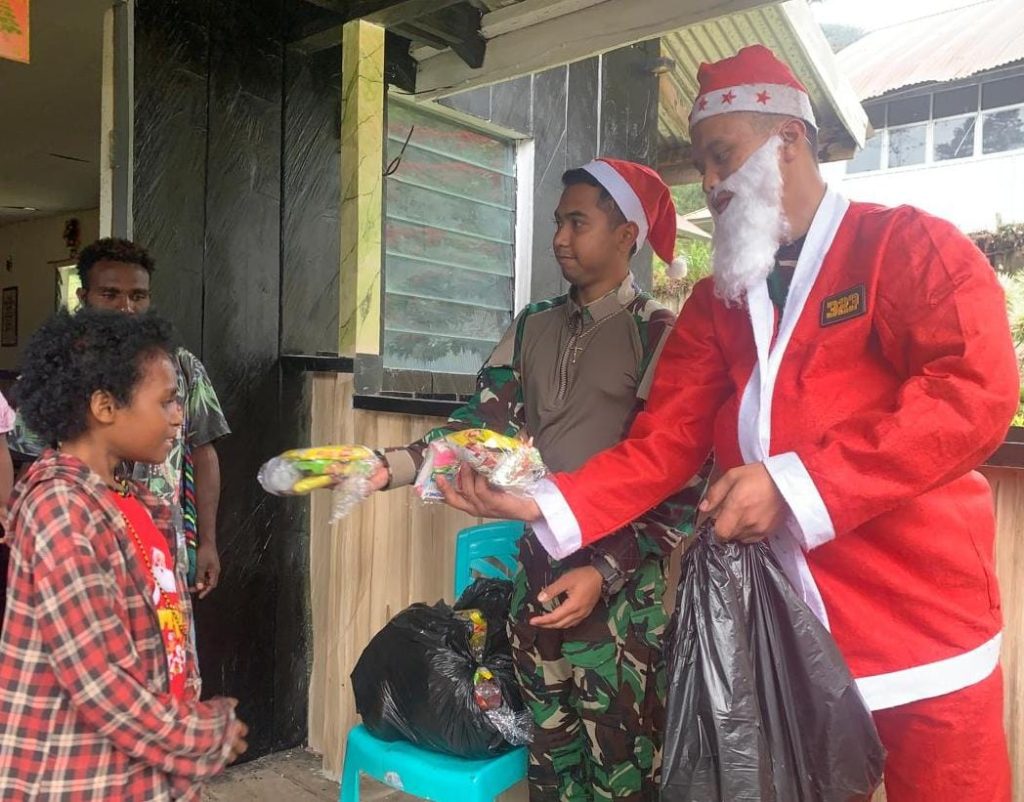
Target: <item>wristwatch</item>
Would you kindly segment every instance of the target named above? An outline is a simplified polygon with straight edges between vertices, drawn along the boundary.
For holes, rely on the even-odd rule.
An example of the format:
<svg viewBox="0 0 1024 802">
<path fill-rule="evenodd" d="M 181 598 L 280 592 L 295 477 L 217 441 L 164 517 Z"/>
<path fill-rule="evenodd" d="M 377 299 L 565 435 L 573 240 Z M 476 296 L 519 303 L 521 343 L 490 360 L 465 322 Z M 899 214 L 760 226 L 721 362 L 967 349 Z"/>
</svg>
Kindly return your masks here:
<svg viewBox="0 0 1024 802">
<path fill-rule="evenodd" d="M 619 593 L 624 587 L 626 580 L 626 576 L 614 559 L 608 555 L 599 553 L 595 555 L 592 561 L 592 566 L 602 575 L 602 595 L 607 599 Z"/>
</svg>

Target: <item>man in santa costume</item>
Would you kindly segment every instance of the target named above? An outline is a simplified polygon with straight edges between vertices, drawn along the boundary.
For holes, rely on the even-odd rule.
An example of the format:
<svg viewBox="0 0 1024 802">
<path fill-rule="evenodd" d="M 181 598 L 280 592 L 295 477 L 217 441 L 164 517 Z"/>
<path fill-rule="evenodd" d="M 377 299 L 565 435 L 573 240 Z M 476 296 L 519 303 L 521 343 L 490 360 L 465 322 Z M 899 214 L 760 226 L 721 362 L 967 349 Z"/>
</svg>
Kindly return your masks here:
<svg viewBox="0 0 1024 802">
<path fill-rule="evenodd" d="M 663 350 L 648 404 L 626 439 L 572 472 L 555 473 L 530 500 L 499 493 L 473 474 L 447 490 L 450 503 L 477 514 L 528 520 L 548 552 L 559 559 L 611 533 L 687 483 L 713 447 L 719 474 L 701 505 L 722 538 L 752 541 L 766 538 L 804 600 L 831 631 L 872 711 L 888 755 L 884 777 L 890 802 L 1010 802 L 1010 773 L 1002 721 L 1003 691 L 999 662 L 1002 622 L 993 558 L 994 514 L 990 489 L 976 469 L 1001 443 L 1018 402 L 1019 379 L 1001 289 L 983 255 L 952 225 L 913 208 L 851 203 L 823 183 L 816 163 L 816 125 L 807 92 L 785 64 L 764 47 L 754 46 L 699 70 L 700 91 L 691 114 L 693 153 L 716 224 L 712 278 L 697 284 Z"/>
</svg>

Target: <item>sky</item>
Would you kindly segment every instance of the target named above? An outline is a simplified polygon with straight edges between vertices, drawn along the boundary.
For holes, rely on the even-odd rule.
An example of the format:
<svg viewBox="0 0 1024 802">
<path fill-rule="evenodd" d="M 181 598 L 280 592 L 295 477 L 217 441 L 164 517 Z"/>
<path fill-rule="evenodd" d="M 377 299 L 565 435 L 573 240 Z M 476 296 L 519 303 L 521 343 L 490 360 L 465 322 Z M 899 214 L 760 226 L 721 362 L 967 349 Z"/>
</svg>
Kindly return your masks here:
<svg viewBox="0 0 1024 802">
<path fill-rule="evenodd" d="M 824 0 L 811 6 L 819 24 L 836 24 L 849 25 L 866 30 L 872 30 L 955 8 L 976 4 L 979 0 Z"/>
</svg>

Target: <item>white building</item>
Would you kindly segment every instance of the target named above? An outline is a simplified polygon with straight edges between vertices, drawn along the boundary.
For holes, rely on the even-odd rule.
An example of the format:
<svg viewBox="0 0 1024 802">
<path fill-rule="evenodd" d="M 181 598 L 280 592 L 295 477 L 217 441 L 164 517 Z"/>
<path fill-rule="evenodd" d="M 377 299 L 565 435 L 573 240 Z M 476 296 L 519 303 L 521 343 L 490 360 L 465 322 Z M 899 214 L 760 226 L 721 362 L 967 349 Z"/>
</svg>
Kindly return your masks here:
<svg viewBox="0 0 1024 802">
<path fill-rule="evenodd" d="M 857 91 L 875 130 L 863 150 L 847 162 L 823 165 L 823 173 L 850 198 L 892 205 L 911 204 L 950 220 L 966 232 L 994 229 L 1000 223 L 1024 223 L 1024 0 L 989 0 L 966 7 L 874 31 L 838 53 L 838 63 Z"/>
</svg>

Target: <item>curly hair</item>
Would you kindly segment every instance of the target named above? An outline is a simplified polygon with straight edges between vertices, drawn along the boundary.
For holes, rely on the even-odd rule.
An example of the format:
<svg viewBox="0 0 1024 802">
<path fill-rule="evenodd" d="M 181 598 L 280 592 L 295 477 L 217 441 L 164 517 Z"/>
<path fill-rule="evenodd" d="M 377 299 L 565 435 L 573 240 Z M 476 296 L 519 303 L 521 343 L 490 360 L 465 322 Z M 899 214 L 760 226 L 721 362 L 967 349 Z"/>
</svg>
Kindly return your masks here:
<svg viewBox="0 0 1024 802">
<path fill-rule="evenodd" d="M 28 343 L 24 356 L 24 367 L 18 385 L 19 410 L 29 428 L 52 445 L 72 440 L 87 432 L 90 401 L 96 391 L 108 391 L 119 404 L 128 405 L 148 360 L 162 354 L 170 356 L 174 353 L 174 334 L 170 323 L 153 314 L 129 315 L 113 311 L 84 308 L 74 315 L 62 310 L 45 322 Z"/>
<path fill-rule="evenodd" d="M 102 238 L 83 249 L 79 255 L 76 269 L 84 289 L 89 289 L 88 279 L 91 268 L 100 261 L 106 261 L 130 264 L 139 266 L 151 276 L 155 269 L 155 261 L 144 248 L 126 239 L 112 238 Z"/>
</svg>

